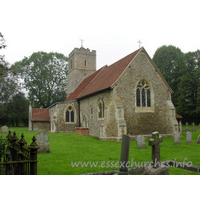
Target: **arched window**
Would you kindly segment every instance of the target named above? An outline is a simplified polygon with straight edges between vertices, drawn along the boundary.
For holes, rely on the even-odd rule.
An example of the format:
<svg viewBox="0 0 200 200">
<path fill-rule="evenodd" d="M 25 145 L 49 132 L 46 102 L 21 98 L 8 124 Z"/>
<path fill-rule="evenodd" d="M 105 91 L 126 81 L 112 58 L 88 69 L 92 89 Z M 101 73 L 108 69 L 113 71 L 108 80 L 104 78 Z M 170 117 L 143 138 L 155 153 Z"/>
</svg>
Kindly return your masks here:
<svg viewBox="0 0 200 200">
<path fill-rule="evenodd" d="M 104 118 L 104 103 L 103 99 L 100 99 L 98 103 L 98 118 L 100 119 Z"/>
<path fill-rule="evenodd" d="M 151 107 L 151 92 L 149 84 L 144 80 L 141 80 L 137 86 L 136 95 L 136 101 L 137 107 Z"/>
<path fill-rule="evenodd" d="M 66 116 L 65 119 L 66 117 L 66 122 L 68 123 L 72 122 L 70 123 L 74 123 L 75 121 L 75 110 L 72 106 L 68 106 L 66 110 L 66 114 L 65 112 Z"/>
</svg>

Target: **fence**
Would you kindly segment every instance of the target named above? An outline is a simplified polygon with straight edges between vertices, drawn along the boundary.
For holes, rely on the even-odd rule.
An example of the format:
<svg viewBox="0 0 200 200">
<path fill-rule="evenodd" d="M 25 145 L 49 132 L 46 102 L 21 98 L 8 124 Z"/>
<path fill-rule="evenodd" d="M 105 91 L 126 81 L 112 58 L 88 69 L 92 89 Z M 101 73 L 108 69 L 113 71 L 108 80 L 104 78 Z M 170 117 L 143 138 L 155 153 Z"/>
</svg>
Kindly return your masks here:
<svg viewBox="0 0 200 200">
<path fill-rule="evenodd" d="M 0 174 L 3 175 L 37 175 L 37 149 L 39 148 L 36 142 L 36 139 L 34 135 L 30 146 L 27 147 L 27 143 L 25 139 L 24 140 L 24 135 L 22 132 L 21 139 L 19 140 L 14 131 L 13 136 L 10 131 L 6 138 L 5 142 L 3 142 L 0 146 Z"/>
</svg>

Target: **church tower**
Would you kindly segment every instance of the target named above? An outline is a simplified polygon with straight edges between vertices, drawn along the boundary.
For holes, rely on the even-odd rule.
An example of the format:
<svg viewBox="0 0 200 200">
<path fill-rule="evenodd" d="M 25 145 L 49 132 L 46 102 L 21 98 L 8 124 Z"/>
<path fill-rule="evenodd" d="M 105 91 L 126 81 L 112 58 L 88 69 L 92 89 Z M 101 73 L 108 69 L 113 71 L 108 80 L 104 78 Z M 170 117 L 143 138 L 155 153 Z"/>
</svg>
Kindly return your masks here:
<svg viewBox="0 0 200 200">
<path fill-rule="evenodd" d="M 79 49 L 80 48 L 76 48 L 69 54 L 68 65 L 68 77 L 67 96 L 68 96 L 75 90 L 84 79 L 96 71 L 96 51 L 94 50 L 90 51 L 89 49 L 86 49 L 82 47 Z"/>
</svg>

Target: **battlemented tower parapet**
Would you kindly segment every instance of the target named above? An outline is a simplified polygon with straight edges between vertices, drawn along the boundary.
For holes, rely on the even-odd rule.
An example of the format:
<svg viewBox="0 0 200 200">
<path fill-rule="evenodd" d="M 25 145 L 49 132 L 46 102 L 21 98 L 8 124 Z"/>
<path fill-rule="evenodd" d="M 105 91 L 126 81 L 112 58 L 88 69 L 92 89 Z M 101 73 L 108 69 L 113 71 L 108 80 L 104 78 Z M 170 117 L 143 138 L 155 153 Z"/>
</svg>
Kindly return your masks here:
<svg viewBox="0 0 200 200">
<path fill-rule="evenodd" d="M 76 48 L 69 54 L 68 65 L 68 79 L 67 96 L 69 96 L 79 85 L 84 79 L 96 71 L 96 51 L 94 50 L 90 51 L 89 49 L 86 49 L 82 47 L 79 49 L 80 48 Z"/>
</svg>

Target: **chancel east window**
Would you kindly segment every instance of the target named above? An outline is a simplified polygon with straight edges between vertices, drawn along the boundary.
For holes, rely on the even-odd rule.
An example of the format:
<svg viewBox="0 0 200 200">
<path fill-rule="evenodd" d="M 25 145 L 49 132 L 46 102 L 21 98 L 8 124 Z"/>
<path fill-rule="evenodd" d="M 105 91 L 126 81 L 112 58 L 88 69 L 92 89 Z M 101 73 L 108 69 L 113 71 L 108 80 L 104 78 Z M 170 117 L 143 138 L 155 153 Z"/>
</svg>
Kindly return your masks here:
<svg viewBox="0 0 200 200">
<path fill-rule="evenodd" d="M 151 107 L 151 92 L 149 84 L 144 80 L 142 80 L 142 82 L 141 80 L 137 86 L 136 97 L 137 108 L 138 107 Z"/>
<path fill-rule="evenodd" d="M 98 102 L 98 117 L 99 119 L 104 118 L 104 103 L 103 99 L 99 99 L 101 100 Z"/>
<path fill-rule="evenodd" d="M 69 106 L 66 111 L 66 122 L 69 122 L 67 123 L 71 122 L 75 122 L 75 112 L 73 107 L 71 106 Z"/>
</svg>

